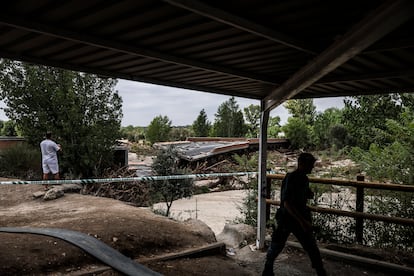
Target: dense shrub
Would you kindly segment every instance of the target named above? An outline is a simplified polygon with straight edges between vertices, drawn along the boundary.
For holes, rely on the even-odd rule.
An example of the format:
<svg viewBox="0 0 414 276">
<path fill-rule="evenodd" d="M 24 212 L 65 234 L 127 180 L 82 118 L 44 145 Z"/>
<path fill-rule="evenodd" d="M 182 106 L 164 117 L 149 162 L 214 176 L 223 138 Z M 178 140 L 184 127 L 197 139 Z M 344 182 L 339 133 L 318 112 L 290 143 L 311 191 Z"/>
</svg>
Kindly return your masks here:
<svg viewBox="0 0 414 276">
<path fill-rule="evenodd" d="M 41 166 L 41 157 L 40 148 L 33 147 L 27 144 L 20 144 L 0 151 L 0 171 L 2 176 L 6 177 L 19 178 L 28 180 L 33 179 L 40 179 L 42 175 Z"/>
</svg>

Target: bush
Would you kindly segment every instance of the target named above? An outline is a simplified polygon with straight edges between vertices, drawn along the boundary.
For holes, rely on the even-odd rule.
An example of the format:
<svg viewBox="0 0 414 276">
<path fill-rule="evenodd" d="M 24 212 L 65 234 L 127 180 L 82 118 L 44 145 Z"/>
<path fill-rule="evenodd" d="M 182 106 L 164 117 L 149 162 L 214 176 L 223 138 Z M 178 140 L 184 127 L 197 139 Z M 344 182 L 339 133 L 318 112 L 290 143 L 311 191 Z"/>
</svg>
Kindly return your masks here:
<svg viewBox="0 0 414 276">
<path fill-rule="evenodd" d="M 40 149 L 34 147 L 27 144 L 20 144 L 0 151 L 0 171 L 3 176 L 7 177 L 20 178 L 28 180 L 41 178 L 42 174 L 41 165 L 41 156 Z"/>
<path fill-rule="evenodd" d="M 170 209 L 174 200 L 192 196 L 194 188 L 193 179 L 170 179 L 166 180 L 156 180 L 152 182 L 152 198 L 155 202 L 160 201 L 165 202 L 167 208 L 165 214 L 168 217 L 170 213 Z M 188 169 L 179 167 L 179 160 L 177 151 L 172 147 L 168 147 L 168 148 L 159 152 L 152 166 L 153 171 L 159 176 L 184 175 L 192 172 Z"/>
</svg>

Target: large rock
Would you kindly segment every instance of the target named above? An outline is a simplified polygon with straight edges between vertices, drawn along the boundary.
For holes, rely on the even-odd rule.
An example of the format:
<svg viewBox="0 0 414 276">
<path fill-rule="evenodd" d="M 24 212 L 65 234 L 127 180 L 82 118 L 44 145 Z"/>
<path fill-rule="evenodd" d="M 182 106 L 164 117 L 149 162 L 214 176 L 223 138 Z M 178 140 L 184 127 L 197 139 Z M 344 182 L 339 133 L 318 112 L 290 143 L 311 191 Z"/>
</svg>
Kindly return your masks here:
<svg viewBox="0 0 414 276">
<path fill-rule="evenodd" d="M 214 233 L 210 227 L 208 225 L 201 221 L 196 219 L 189 219 L 184 222 L 185 226 L 186 225 L 194 232 L 199 236 L 203 238 L 206 242 L 211 243 L 215 242 L 217 241 Z"/>
<path fill-rule="evenodd" d="M 233 248 L 237 248 L 242 247 L 255 240 L 256 236 L 256 232 L 255 228 L 249 225 L 245 224 L 226 224 L 223 230 L 217 237 L 217 241 L 225 243 L 227 247 Z"/>
<path fill-rule="evenodd" d="M 61 197 L 64 196 L 64 192 L 63 188 L 59 187 L 53 187 L 53 188 L 48 190 L 45 194 L 43 198 L 45 200 L 53 200 Z"/>
<path fill-rule="evenodd" d="M 64 184 L 60 185 L 56 185 L 52 186 L 51 187 L 48 191 L 38 191 L 32 194 L 35 199 L 43 197 L 44 200 L 53 200 L 61 197 L 66 193 L 78 193 L 82 190 L 82 185 L 78 184 Z"/>
<path fill-rule="evenodd" d="M 44 196 L 46 192 L 44 191 L 38 191 L 33 193 L 33 198 L 38 199 L 36 198 L 40 198 Z"/>
</svg>

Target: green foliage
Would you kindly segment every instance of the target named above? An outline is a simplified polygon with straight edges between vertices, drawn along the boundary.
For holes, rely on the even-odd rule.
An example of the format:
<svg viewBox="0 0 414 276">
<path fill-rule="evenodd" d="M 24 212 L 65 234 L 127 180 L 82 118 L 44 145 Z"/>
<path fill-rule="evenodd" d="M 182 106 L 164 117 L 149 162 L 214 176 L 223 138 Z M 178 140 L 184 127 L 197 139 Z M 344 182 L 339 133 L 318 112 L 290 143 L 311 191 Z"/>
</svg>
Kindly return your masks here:
<svg viewBox="0 0 414 276">
<path fill-rule="evenodd" d="M 247 131 L 242 112 L 239 107 L 234 97 L 231 97 L 229 100 L 220 105 L 216 114 L 215 115 L 215 120 L 212 131 L 212 136 L 221 137 L 244 137 Z"/>
<path fill-rule="evenodd" d="M 352 145 L 352 138 L 348 135 L 348 131 L 347 130 L 344 126 L 340 124 L 336 124 L 336 125 L 331 126 L 330 131 L 331 142 L 333 146 L 337 149 L 341 149 L 345 147 L 347 145 Z"/>
<path fill-rule="evenodd" d="M 190 197 L 193 193 L 193 179 L 170 179 L 172 180 L 154 181 L 152 182 L 152 186 L 154 197 L 155 199 L 158 195 L 166 204 L 167 208 L 165 216 L 169 216 L 170 211 L 173 201 L 185 197 Z M 152 169 L 153 169 L 156 175 L 168 176 L 171 175 L 184 175 L 188 173 L 188 170 L 179 167 L 179 160 L 177 152 L 173 147 L 169 147 L 165 150 L 161 150 L 158 154 L 152 165 Z"/>
<path fill-rule="evenodd" d="M 323 112 L 316 115 L 313 128 L 313 133 L 315 137 L 315 142 L 317 147 L 321 149 L 326 149 L 330 147 L 335 143 L 342 147 L 341 145 L 340 145 L 342 141 L 340 136 L 338 135 L 339 133 L 341 118 L 342 114 L 340 109 L 335 108 L 329 108 Z M 333 140 L 333 135 L 337 135 L 337 139 Z"/>
<path fill-rule="evenodd" d="M 281 128 L 280 122 L 281 120 L 279 116 L 275 116 L 277 117 L 271 117 L 269 118 L 268 127 L 268 137 L 275 138 L 277 138 L 282 129 Z"/>
<path fill-rule="evenodd" d="M 383 145 L 371 144 L 368 151 L 365 151 L 360 148 L 353 148 L 350 154 L 353 159 L 360 164 L 367 174 L 381 181 L 391 180 L 393 183 L 410 184 L 414 184 L 414 151 L 413 147 L 414 143 L 414 114 L 408 109 L 401 114 L 399 122 L 395 120 L 387 120 L 385 125 L 386 129 L 382 132 L 382 136 L 386 138 L 391 143 Z"/>
<path fill-rule="evenodd" d="M 295 117 L 289 117 L 287 123 L 281 128 L 285 134 L 286 138 L 288 138 L 291 144 L 291 149 L 304 149 L 308 148 L 312 146 L 311 137 L 311 128 L 307 125 L 306 125 L 304 121 L 299 118 Z"/>
<path fill-rule="evenodd" d="M 121 127 L 120 134 L 122 138 L 126 139 L 131 142 L 138 142 L 141 140 L 145 140 L 145 127 L 135 127 L 131 125 L 126 126 L 128 127 Z"/>
<path fill-rule="evenodd" d="M 355 220 L 351 218 L 341 217 L 331 214 L 313 212 L 312 214 L 313 224 L 316 230 L 315 233 L 315 237 L 319 240 L 326 242 L 333 242 L 341 244 L 351 244 L 354 242 L 355 232 Z M 333 209 L 346 210 L 353 209 L 352 200 L 353 195 L 350 193 L 346 193 L 336 190 L 330 185 L 310 183 L 310 187 L 314 194 L 314 199 L 310 201 L 310 205 Z"/>
<path fill-rule="evenodd" d="M 413 108 L 413 99 L 414 95 L 404 94 L 390 94 L 388 95 L 360 96 L 347 98 L 344 100 L 345 106 L 343 110 L 343 124 L 356 142 L 357 146 L 363 149 L 368 149 L 372 143 L 381 144 L 389 143 L 388 137 L 382 135 L 382 131 L 386 129 L 386 119 L 398 120 L 405 107 L 409 107 Z"/>
<path fill-rule="evenodd" d="M 50 67 L 34 65 L 3 60 L 2 64 L 3 70 L 1 74 L 1 95 L 7 106 L 5 113 L 11 120 L 15 121 L 17 126 L 32 145 L 38 145 L 47 131 L 52 131 L 54 137 L 62 146 L 63 152 L 61 156 L 60 165 L 63 171 L 69 172 L 77 176 L 87 177 L 98 175 L 112 163 L 112 149 L 119 137 L 120 122 L 122 117 L 122 101 L 117 92 L 113 90 L 116 83 L 115 79 L 101 79 L 94 75 L 69 71 Z"/>
<path fill-rule="evenodd" d="M 238 178 L 239 182 L 243 187 L 246 192 L 246 196 L 243 200 L 242 206 L 239 207 L 239 210 L 242 216 L 242 217 L 237 219 L 237 221 L 253 226 L 257 225 L 257 209 L 258 207 L 256 199 L 258 195 L 257 187 L 258 183 L 257 176 L 252 176 L 250 175 L 246 178 Z M 246 155 L 241 156 L 236 154 L 232 157 L 237 163 L 240 170 L 249 172 L 258 170 L 258 155 L 254 155 L 250 156 Z"/>
<path fill-rule="evenodd" d="M 285 102 L 284 106 L 292 116 L 288 118 L 288 122 L 282 127 L 282 129 L 286 136 L 290 141 L 292 149 L 306 149 L 314 145 L 313 125 L 314 125 L 316 113 L 316 108 L 313 103 L 313 99 L 302 99 L 298 100 L 289 100 Z"/>
<path fill-rule="evenodd" d="M 153 119 L 148 127 L 146 135 L 147 141 L 148 141 L 152 144 L 157 142 L 161 142 L 168 141 L 171 128 L 171 123 L 170 119 L 166 116 L 163 116 L 159 115 Z"/>
<path fill-rule="evenodd" d="M 169 141 L 184 141 L 189 137 L 193 136 L 193 133 L 190 127 L 172 127 L 169 134 Z"/>
<path fill-rule="evenodd" d="M 398 142 L 396 142 L 391 145 L 383 148 L 375 144 L 371 144 L 369 150 L 365 151 L 359 148 L 353 148 L 350 153 L 353 160 L 360 164 L 366 173 L 370 176 L 379 181 L 386 181 L 392 179 L 393 182 L 398 183 L 403 183 L 403 179 L 407 183 L 409 175 L 409 171 L 407 170 L 407 166 L 411 166 L 407 162 L 410 158 L 409 154 L 405 148 Z"/>
<path fill-rule="evenodd" d="M 373 221 L 367 221 L 364 226 L 364 236 L 370 241 L 370 245 L 382 248 L 396 248 L 403 249 L 406 251 L 414 252 L 414 228 L 409 226 Z M 414 218 L 414 196 L 412 193 L 402 192 L 397 192 L 383 191 L 380 193 L 375 192 L 370 195 L 365 197 L 366 205 L 369 213 L 406 218 Z"/>
<path fill-rule="evenodd" d="M 29 180 L 38 178 L 42 173 L 40 160 L 41 158 L 40 152 L 38 148 L 27 144 L 18 144 L 14 146 L 0 151 L 0 171 L 3 176 L 14 178 L 24 179 Z"/>
<path fill-rule="evenodd" d="M 134 143 L 131 145 L 130 152 L 136 153 L 137 156 L 142 155 L 151 156 L 155 156 L 157 152 L 156 151 L 153 147 L 145 143 Z"/>
<path fill-rule="evenodd" d="M 244 108 L 244 114 L 247 124 L 247 137 L 252 138 L 256 138 L 259 136 L 260 124 L 260 118 L 261 114 L 260 111 L 260 107 L 261 106 L 252 104 L 247 107 Z"/>
<path fill-rule="evenodd" d="M 18 136 L 17 128 L 16 127 L 16 123 L 14 121 L 10 120 L 3 122 L 3 126 L 1 130 L 1 135 L 6 136 Z"/>
<path fill-rule="evenodd" d="M 312 215 L 312 219 L 315 230 L 315 238 L 323 242 L 327 242 L 341 244 L 353 244 L 355 241 L 355 220 L 351 218 L 342 218 L 338 219 L 338 216 L 333 214 L 319 213 L 314 212 Z M 336 209 L 333 206 L 332 209 Z"/>
<path fill-rule="evenodd" d="M 313 99 L 301 99 L 297 100 L 289 100 L 285 102 L 284 106 L 288 111 L 294 118 L 298 118 L 303 121 L 306 125 L 311 126 L 313 125 L 315 119 L 316 113 L 316 108 L 313 103 Z"/>
<path fill-rule="evenodd" d="M 204 109 L 202 109 L 196 120 L 193 122 L 192 127 L 193 132 L 196 137 L 207 137 L 209 134 L 211 128 L 211 124 L 208 120 L 207 115 Z"/>
</svg>

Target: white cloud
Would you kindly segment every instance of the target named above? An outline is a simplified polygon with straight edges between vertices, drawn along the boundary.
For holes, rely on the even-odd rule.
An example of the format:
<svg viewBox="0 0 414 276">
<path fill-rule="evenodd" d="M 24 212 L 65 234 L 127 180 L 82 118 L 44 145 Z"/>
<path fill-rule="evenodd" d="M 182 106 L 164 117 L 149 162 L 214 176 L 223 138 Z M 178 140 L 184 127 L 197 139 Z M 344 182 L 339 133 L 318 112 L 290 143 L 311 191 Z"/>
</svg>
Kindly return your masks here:
<svg viewBox="0 0 414 276">
<path fill-rule="evenodd" d="M 230 96 L 188 90 L 170 87 L 161 86 L 143 83 L 124 80 L 119 80 L 118 84 L 116 88 L 123 99 L 123 109 L 124 117 L 122 121 L 122 125 L 147 126 L 151 122 L 153 118 L 159 115 L 166 116 L 171 120 L 173 125 L 191 125 L 203 108 L 205 110 L 210 122 L 214 121 L 214 116 L 219 106 L 230 98 Z M 314 102 L 318 111 L 322 111 L 330 107 L 343 108 L 343 97 L 338 98 L 333 98 L 315 99 Z M 280 116 L 282 124 L 286 122 L 289 115 L 286 109 L 281 105 L 271 111 L 270 116 Z M 236 101 L 241 109 L 251 104 L 259 105 L 260 101 L 236 97 Z"/>
<path fill-rule="evenodd" d="M 183 89 L 156 85 L 138 82 L 123 80 L 119 80 L 116 88 L 123 100 L 123 115 L 122 126 L 132 125 L 135 126 L 148 126 L 154 117 L 159 115 L 166 116 L 171 120 L 173 125 L 191 125 L 203 108 L 205 110 L 210 122 L 214 121 L 214 116 L 219 106 L 230 98 L 230 96 L 194 91 Z M 315 99 L 314 103 L 318 111 L 322 111 L 330 107 L 343 108 L 343 97 L 331 98 Z M 286 122 L 289 115 L 286 109 L 281 105 L 271 111 L 270 116 L 280 116 L 282 125 Z M 259 105 L 260 101 L 250 99 L 235 97 L 236 101 L 241 109 L 251 104 Z M 3 111 L 4 110 L 0 110 L 0 120 L 8 120 Z M 4 103 L 0 101 L 0 108 L 4 107 Z"/>
</svg>

